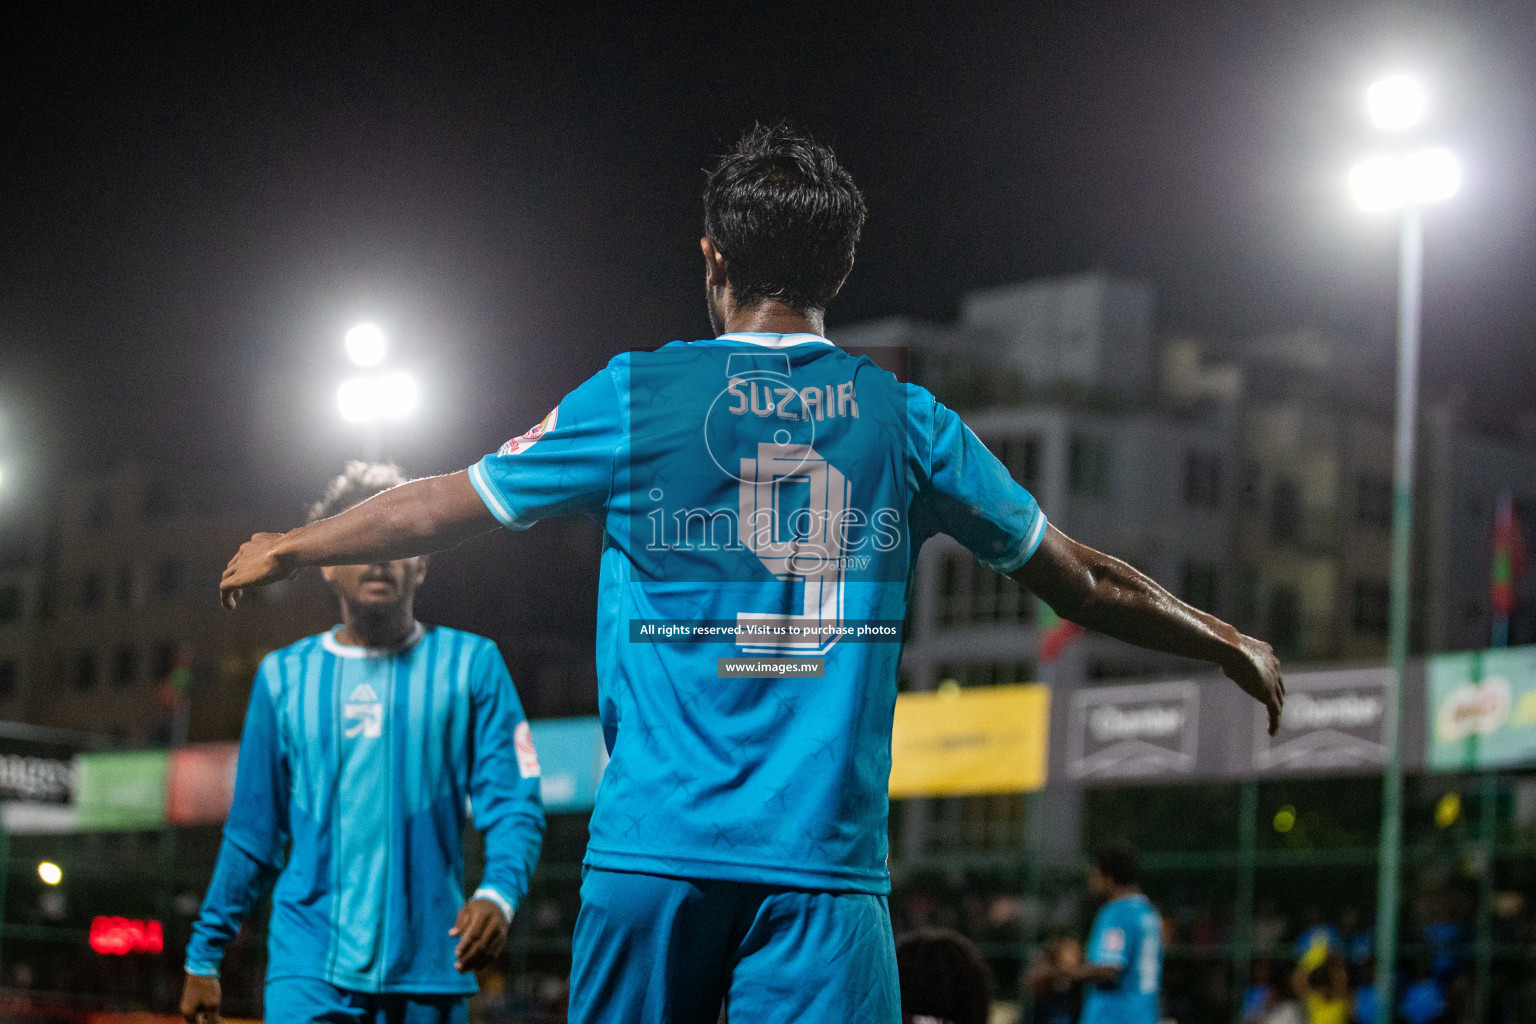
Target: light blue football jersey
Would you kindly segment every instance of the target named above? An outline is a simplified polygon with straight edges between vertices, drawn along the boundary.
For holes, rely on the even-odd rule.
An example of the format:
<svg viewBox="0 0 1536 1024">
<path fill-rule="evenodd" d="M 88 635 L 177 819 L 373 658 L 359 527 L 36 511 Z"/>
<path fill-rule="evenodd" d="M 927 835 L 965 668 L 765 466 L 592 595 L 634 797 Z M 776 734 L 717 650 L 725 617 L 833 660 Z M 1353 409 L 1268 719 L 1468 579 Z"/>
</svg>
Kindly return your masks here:
<svg viewBox="0 0 1536 1024">
<path fill-rule="evenodd" d="M 611 757 L 596 798 L 586 862 L 600 868 L 882 894 L 890 890 L 886 862 L 891 730 L 911 573 L 922 542 L 940 531 L 954 536 L 1000 573 L 1024 565 L 1043 537 L 1046 522 L 1036 503 L 955 414 L 926 392 L 815 335 L 736 334 L 620 356 L 565 398 L 541 423 L 470 468 L 470 480 L 495 517 L 517 530 L 555 514 L 590 513 L 605 523 L 596 632 L 600 712 Z"/>
<path fill-rule="evenodd" d="M 1157 1024 L 1160 1018 L 1160 993 L 1163 962 L 1162 922 L 1160 915 L 1144 895 L 1132 894 L 1107 902 L 1095 916 L 1086 954 L 1089 964 L 1122 968 L 1118 982 L 1112 986 L 1086 985 L 1080 1024 Z"/>
<path fill-rule="evenodd" d="M 267 978 L 308 977 L 359 992 L 473 993 L 476 979 L 453 968 L 456 940 L 447 934 L 465 900 L 462 837 L 467 808 L 485 835 L 486 863 L 481 885 L 472 895 L 495 902 L 509 918 L 525 894 L 539 854 L 544 826 L 538 763 L 525 715 L 496 644 L 472 633 L 421 625 L 399 649 L 373 649 L 339 644 L 332 630 L 274 652 L 262 660 L 241 741 L 233 802 L 215 870 L 184 962 L 188 973 L 217 976 L 227 944 L 238 932 L 245 914 L 274 879 Z"/>
</svg>

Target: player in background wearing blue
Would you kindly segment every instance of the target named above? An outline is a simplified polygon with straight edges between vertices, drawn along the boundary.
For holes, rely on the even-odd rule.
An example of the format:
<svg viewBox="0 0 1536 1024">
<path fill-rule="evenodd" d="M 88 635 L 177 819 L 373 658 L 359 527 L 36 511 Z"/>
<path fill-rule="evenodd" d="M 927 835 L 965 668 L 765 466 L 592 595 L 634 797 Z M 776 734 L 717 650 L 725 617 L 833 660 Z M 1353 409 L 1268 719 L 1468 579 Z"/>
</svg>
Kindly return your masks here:
<svg viewBox="0 0 1536 1024">
<path fill-rule="evenodd" d="M 1099 854 L 1089 870 L 1088 887 L 1092 896 L 1100 902 L 1088 940 L 1085 962 L 1072 969 L 1072 978 L 1085 986 L 1080 1024 L 1156 1024 L 1160 1019 L 1160 996 L 1163 961 L 1162 918 L 1139 887 L 1139 866 L 1135 852 L 1127 847 L 1113 847 Z"/>
<path fill-rule="evenodd" d="M 221 999 L 219 972 L 226 945 L 238 932 L 243 918 L 275 878 L 265 999 L 266 1020 L 286 1024 L 447 1024 L 467 1020 L 467 995 L 477 989 L 473 972 L 491 965 L 503 948 L 512 914 L 525 894 L 541 848 L 544 825 L 537 760 L 521 705 L 500 653 L 490 639 L 415 621 L 413 597 L 426 572 L 425 556 L 325 568 L 324 576 L 339 598 L 343 625 L 267 655 L 257 673 L 240 747 L 235 793 L 217 864 L 186 954 L 182 1015 L 194 1024 L 218 1021 Z M 311 520 L 336 514 L 403 480 L 396 467 L 353 462 L 313 508 Z M 462 837 L 466 806 L 485 837 L 486 865 L 481 884 L 465 902 Z"/>
<path fill-rule="evenodd" d="M 909 585 L 920 546 L 938 532 L 956 537 L 993 570 L 1013 576 L 1067 619 L 1137 644 L 1216 663 L 1278 721 L 1284 688 L 1270 647 L 1179 601 L 1129 565 L 1069 540 L 966 426 L 928 392 L 838 348 L 824 336 L 824 311 L 850 271 L 866 211 L 861 194 L 831 151 L 790 128 L 752 130 L 710 173 L 704 198 L 706 303 L 715 337 L 622 354 L 560 402 L 541 423 L 463 472 L 408 483 L 338 516 L 283 534 L 258 534 L 239 549 L 220 582 L 224 602 L 306 567 L 404 557 L 452 546 L 498 525 L 521 530 L 552 514 L 591 514 L 605 525 L 597 612 L 599 708 L 611 757 L 595 802 L 573 949 L 571 1022 L 714 1024 L 724 1005 L 733 1024 L 900 1021 L 886 858 L 891 729 Z"/>
</svg>

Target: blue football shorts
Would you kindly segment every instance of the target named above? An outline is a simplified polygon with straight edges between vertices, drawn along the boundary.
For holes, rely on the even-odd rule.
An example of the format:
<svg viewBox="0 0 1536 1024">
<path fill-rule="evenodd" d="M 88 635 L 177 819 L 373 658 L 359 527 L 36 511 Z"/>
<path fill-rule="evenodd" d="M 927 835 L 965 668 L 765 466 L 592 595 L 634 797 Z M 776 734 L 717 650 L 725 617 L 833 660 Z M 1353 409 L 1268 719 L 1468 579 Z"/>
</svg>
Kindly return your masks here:
<svg viewBox="0 0 1536 1024">
<path fill-rule="evenodd" d="M 461 994 L 365 993 L 339 988 L 321 979 L 289 976 L 268 980 L 265 989 L 265 1020 L 271 1024 L 467 1024 L 467 996 Z"/>
<path fill-rule="evenodd" d="M 718 1024 L 723 1007 L 731 1024 L 899 1024 L 901 1018 L 897 966 L 887 898 L 870 894 L 801 890 L 732 881 L 678 878 L 589 868 L 585 871 L 573 943 L 569 1024 Z"/>
</svg>

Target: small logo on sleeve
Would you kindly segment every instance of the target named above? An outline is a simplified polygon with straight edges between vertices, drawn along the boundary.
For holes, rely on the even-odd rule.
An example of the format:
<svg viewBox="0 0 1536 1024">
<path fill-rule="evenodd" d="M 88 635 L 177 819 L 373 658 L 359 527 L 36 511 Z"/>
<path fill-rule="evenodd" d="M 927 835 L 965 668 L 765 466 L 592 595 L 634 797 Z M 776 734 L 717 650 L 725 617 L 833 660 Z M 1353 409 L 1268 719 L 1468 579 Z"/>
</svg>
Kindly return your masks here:
<svg viewBox="0 0 1536 1024">
<path fill-rule="evenodd" d="M 517 726 L 514 732 L 514 741 L 520 776 L 524 778 L 534 778 L 542 775 L 529 724 L 525 721 Z"/>
<path fill-rule="evenodd" d="M 535 444 L 549 431 L 555 429 L 558 419 L 558 406 L 548 413 L 540 422 L 518 437 L 509 440 L 498 449 L 498 454 L 503 456 L 521 453 L 528 450 Z"/>
<path fill-rule="evenodd" d="M 343 707 L 343 717 L 350 723 L 344 731 L 345 738 L 356 738 L 360 736 L 365 739 L 378 738 L 382 732 L 382 704 L 373 688 L 368 683 L 361 683 L 352 691 Z"/>
</svg>

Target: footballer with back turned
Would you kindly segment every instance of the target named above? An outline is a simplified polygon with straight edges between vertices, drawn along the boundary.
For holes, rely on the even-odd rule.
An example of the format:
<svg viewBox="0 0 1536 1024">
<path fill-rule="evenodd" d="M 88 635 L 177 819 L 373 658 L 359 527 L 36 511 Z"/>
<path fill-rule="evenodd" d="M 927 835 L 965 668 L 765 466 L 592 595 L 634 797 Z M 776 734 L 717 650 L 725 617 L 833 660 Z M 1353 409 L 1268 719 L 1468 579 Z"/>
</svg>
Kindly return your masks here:
<svg viewBox="0 0 1536 1024">
<path fill-rule="evenodd" d="M 824 312 L 851 270 L 866 211 L 862 195 L 830 149 L 793 129 L 777 125 L 750 130 L 709 174 L 704 197 L 703 282 L 714 337 L 621 354 L 563 399 L 539 425 L 462 472 L 405 483 L 342 514 L 283 534 L 257 534 L 232 558 L 220 585 L 226 603 L 308 566 L 373 562 L 449 548 L 499 525 L 520 530 L 552 515 L 595 514 L 604 524 L 597 617 L 599 709 L 611 758 L 595 802 L 573 949 L 570 1018 L 576 1024 L 714 1024 L 725 1007 L 733 1024 L 897 1022 L 901 1016 L 886 863 L 891 729 L 910 580 L 922 543 L 940 532 L 958 539 L 992 570 L 1012 576 L 1067 619 L 1134 644 L 1215 663 L 1278 722 L 1285 689 L 1269 646 L 1182 602 L 1125 563 L 1077 543 L 1048 524 L 1036 502 L 949 408 L 825 337 Z M 682 624 L 697 631 L 680 642 L 670 631 Z"/>
</svg>

